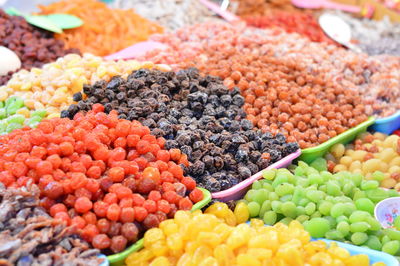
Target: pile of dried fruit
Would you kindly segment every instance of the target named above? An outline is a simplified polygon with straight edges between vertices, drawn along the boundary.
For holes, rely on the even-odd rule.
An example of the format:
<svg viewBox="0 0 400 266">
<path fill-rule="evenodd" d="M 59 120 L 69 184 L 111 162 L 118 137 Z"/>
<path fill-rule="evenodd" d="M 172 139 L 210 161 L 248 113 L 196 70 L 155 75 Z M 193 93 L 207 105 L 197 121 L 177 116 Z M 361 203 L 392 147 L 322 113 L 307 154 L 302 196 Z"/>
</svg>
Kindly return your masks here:
<svg viewBox="0 0 400 266">
<path fill-rule="evenodd" d="M 54 265 L 58 266 L 65 265 L 98 265 L 104 260 L 97 257 L 99 254 L 99 250 L 90 248 L 86 242 L 78 238 L 75 227 L 66 227 L 62 221 L 51 218 L 39 205 L 39 198 L 40 192 L 36 186 L 30 186 L 18 189 L 14 188 L 5 189 L 4 185 L 0 183 L 0 244 L 1 248 L 0 257 L 0 263 L 3 265 Z"/>
<path fill-rule="evenodd" d="M 338 265 L 359 266 L 369 266 L 369 257 L 363 254 L 352 256 L 346 249 L 339 247 L 333 242 L 329 246 L 321 240 L 310 242 L 310 236 L 297 221 L 293 221 L 287 226 L 281 223 L 270 227 L 265 227 L 263 222 L 259 220 L 252 220 L 251 224 L 241 224 L 237 226 L 229 226 L 212 214 L 202 214 L 201 211 L 190 212 L 178 211 L 173 219 L 164 221 L 160 224 L 160 228 L 154 228 L 146 232 L 144 239 L 144 249 L 129 256 L 126 260 L 127 266 L 140 265 L 234 265 L 263 265 L 267 264 L 278 265 L 330 265 L 334 263 Z M 383 263 L 377 263 L 373 265 L 383 265 Z"/>
<path fill-rule="evenodd" d="M 372 107 L 383 114 L 382 108 L 388 106 L 390 112 L 395 110 L 394 106 L 374 104 L 367 109 L 363 104 L 361 95 L 363 91 L 383 89 L 386 95 L 397 88 L 394 80 L 391 89 L 377 78 L 387 74 L 386 70 L 394 76 L 400 75 L 394 66 L 390 71 L 378 63 L 378 59 L 373 59 L 322 43 L 314 43 L 296 34 L 288 34 L 278 29 L 255 29 L 241 24 L 233 25 L 222 23 L 205 23 L 200 25 L 181 29 L 175 33 L 154 36 L 153 39 L 169 45 L 169 49 L 149 52 L 144 58 L 157 62 L 166 62 L 178 69 L 190 66 L 198 67 L 202 73 L 219 76 L 224 79 L 224 84 L 230 88 L 238 86 L 246 101 L 244 108 L 253 124 L 265 131 L 275 133 L 279 131 L 285 134 L 289 141 L 298 141 L 301 148 L 311 147 L 323 142 L 366 120 L 373 112 Z M 377 64 L 369 64 L 369 60 Z"/>
<path fill-rule="evenodd" d="M 163 31 L 162 27 L 138 15 L 131 9 L 126 10 L 120 9 L 111 9 L 104 3 L 94 0 L 61 0 L 46 6 L 39 5 L 42 14 L 47 14 L 64 13 L 74 15 L 82 19 L 85 24 L 80 27 L 64 31 L 64 33 L 56 34 L 56 38 L 65 41 L 67 48 L 79 48 L 82 52 L 86 52 L 101 56 L 105 56 L 123 49 L 138 42 L 147 40 L 150 35 L 156 33 L 160 33 Z"/>
<path fill-rule="evenodd" d="M 70 54 L 62 58 L 58 58 L 56 62 L 50 63 L 45 65 L 41 68 L 34 68 L 30 71 L 22 70 L 14 74 L 10 81 L 4 86 L 0 87 L 0 100 L 4 101 L 11 96 L 17 96 L 23 99 L 26 107 L 35 110 L 46 110 L 46 116 L 50 118 L 55 117 L 59 117 L 61 110 L 66 108 L 73 103 L 72 95 L 83 90 L 83 84 L 92 84 L 100 79 L 108 81 L 112 76 L 119 75 L 125 77 L 133 71 L 142 68 L 154 68 L 164 70 L 169 70 L 168 66 L 155 65 L 150 62 L 140 63 L 134 60 L 106 61 L 99 57 L 88 54 L 81 56 L 74 54 Z"/>
<path fill-rule="evenodd" d="M 360 134 L 356 140 L 352 143 L 347 145 L 339 144 L 333 146 L 330 151 L 325 157 L 328 161 L 329 170 L 333 172 L 348 171 L 355 174 L 363 174 L 366 179 L 374 179 L 380 181 L 380 185 L 385 188 L 396 188 L 396 190 L 400 191 L 399 178 L 400 180 L 400 137 L 397 135 L 391 135 L 389 136 L 378 132 L 373 134 L 369 133 Z"/>
<path fill-rule="evenodd" d="M 113 77 L 110 82 L 99 81 L 92 86 L 84 86 L 84 92 L 87 100 L 82 100 L 62 112 L 62 116 L 72 118 L 77 112 L 90 110 L 95 103 L 103 104 L 106 112 L 117 109 L 121 118 L 132 120 L 138 120 L 151 129 L 153 134 L 167 139 L 166 144 L 167 149 L 180 149 L 191 163 L 186 169 L 186 173 L 193 177 L 200 185 L 213 192 L 224 190 L 233 186 L 293 152 L 298 149 L 297 143 L 286 143 L 285 137 L 281 134 L 274 136 L 268 133 L 253 130 L 253 124 L 248 120 L 244 119 L 245 114 L 242 108 L 244 101 L 238 89 L 230 90 L 224 86 L 221 80 L 210 76 L 201 77 L 196 69 L 183 70 L 177 73 L 171 72 L 163 72 L 155 70 L 141 69 L 132 73 L 126 80 L 120 77 Z M 74 96 L 77 100 L 83 98 L 79 92 Z"/>
<path fill-rule="evenodd" d="M 203 199 L 203 193 L 196 188 L 196 183 L 192 178 L 184 176 L 183 170 L 177 163 L 188 165 L 187 159 L 177 150 L 167 151 L 163 149 L 166 140 L 150 135 L 150 129 L 135 121 L 119 120 L 116 110 L 107 115 L 103 113 L 104 107 L 98 104 L 93 106 L 93 110 L 85 115 L 77 114 L 73 120 L 57 118 L 42 121 L 35 129 L 24 128 L 15 130 L 11 133 L 0 137 L 0 182 L 9 187 L 19 187 L 31 182 L 38 184 L 41 194 L 41 204 L 53 217 L 61 219 L 82 229 L 81 236 L 96 248 L 103 250 L 108 249 L 115 253 L 124 250 L 127 244 L 135 242 L 144 229 L 155 227 L 162 221 L 173 216 L 178 209 L 190 210 L 193 204 Z"/>
<path fill-rule="evenodd" d="M 154 0 L 150 1 L 146 0 L 116 0 L 111 4 L 113 7 L 125 9 L 132 8 L 140 15 L 148 19 L 156 22 L 170 30 L 175 30 L 188 25 L 192 25 L 216 18 L 212 12 L 205 6 L 201 4 L 196 0 Z"/>
<path fill-rule="evenodd" d="M 29 25 L 23 17 L 15 16 L 10 16 L 0 9 L 0 46 L 4 46 L 15 52 L 21 60 L 22 68 L 28 70 L 34 67 L 39 67 L 46 63 L 56 60 L 58 57 L 66 55 L 68 53 L 79 53 L 79 50 L 75 49 L 64 49 L 64 42 L 55 39 L 52 33 Z M 0 85 L 5 84 L 11 77 L 12 73 L 7 74 L 9 75 L 0 76 Z"/>
</svg>

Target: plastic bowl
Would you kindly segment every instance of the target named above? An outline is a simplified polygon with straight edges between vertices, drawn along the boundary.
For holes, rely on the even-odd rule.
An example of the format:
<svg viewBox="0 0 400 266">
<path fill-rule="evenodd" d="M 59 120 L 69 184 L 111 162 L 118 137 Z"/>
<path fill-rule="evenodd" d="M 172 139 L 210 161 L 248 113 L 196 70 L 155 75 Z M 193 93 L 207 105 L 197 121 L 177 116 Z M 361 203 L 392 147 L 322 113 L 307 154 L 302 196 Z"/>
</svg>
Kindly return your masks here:
<svg viewBox="0 0 400 266">
<path fill-rule="evenodd" d="M 323 157 L 329 150 L 332 146 L 339 143 L 346 144 L 355 139 L 358 134 L 366 131 L 369 126 L 375 122 L 375 118 L 371 117 L 369 119 L 358 125 L 342 133 L 315 147 L 308 148 L 301 151 L 301 155 L 298 159 L 307 163 L 310 163 L 319 157 Z"/>
<path fill-rule="evenodd" d="M 113 255 L 107 256 L 108 262 L 110 265 L 115 266 L 125 265 L 125 260 L 130 254 L 139 250 L 144 247 L 143 246 L 143 238 L 142 238 L 128 248 L 122 252 Z M 192 211 L 197 210 L 202 208 L 208 204 L 211 200 L 211 193 L 207 190 L 202 188 L 198 188 L 203 192 L 203 200 L 202 200 L 194 205 L 193 204 Z"/>
<path fill-rule="evenodd" d="M 389 254 L 379 251 L 374 250 L 345 243 L 337 241 L 330 240 L 324 239 L 318 239 L 323 241 L 328 244 L 335 242 L 341 247 L 347 249 L 350 253 L 352 255 L 366 254 L 369 258 L 370 265 L 377 262 L 381 262 L 385 263 L 386 266 L 396 266 L 400 265 L 396 258 L 392 256 Z"/>
<path fill-rule="evenodd" d="M 300 149 L 295 152 L 287 156 L 263 170 L 257 173 L 236 185 L 226 190 L 218 192 L 212 193 L 212 198 L 220 201 L 225 202 L 232 200 L 237 200 L 243 197 L 245 193 L 246 193 L 248 189 L 254 182 L 262 177 L 262 171 L 270 169 L 276 169 L 286 167 L 291 164 L 293 160 L 300 156 L 301 152 Z"/>
<path fill-rule="evenodd" d="M 109 266 L 109 261 L 108 261 L 106 256 L 102 254 L 98 255 L 99 258 L 103 258 L 104 259 L 103 262 L 98 266 Z"/>
<path fill-rule="evenodd" d="M 375 218 L 379 221 L 383 228 L 394 228 L 393 222 L 394 223 L 395 218 L 400 215 L 400 197 L 391 197 L 393 198 L 388 198 L 379 202 L 375 207 L 374 212 Z"/>
<path fill-rule="evenodd" d="M 388 117 L 382 118 L 377 119 L 373 125 L 372 124 L 371 128 L 373 131 L 381 132 L 386 134 L 390 134 L 394 131 L 400 128 L 400 111 L 399 111 L 394 114 Z"/>
</svg>

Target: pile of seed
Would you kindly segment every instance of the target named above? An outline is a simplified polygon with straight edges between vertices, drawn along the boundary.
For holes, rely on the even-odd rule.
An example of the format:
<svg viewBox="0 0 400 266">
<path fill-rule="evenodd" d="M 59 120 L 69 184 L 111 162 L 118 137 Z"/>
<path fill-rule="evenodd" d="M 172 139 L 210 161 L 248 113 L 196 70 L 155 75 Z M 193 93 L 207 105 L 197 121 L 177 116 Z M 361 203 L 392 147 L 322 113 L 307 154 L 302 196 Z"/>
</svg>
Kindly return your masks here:
<svg viewBox="0 0 400 266">
<path fill-rule="evenodd" d="M 0 45 L 8 48 L 17 54 L 21 61 L 23 69 L 29 69 L 33 67 L 39 67 L 46 63 L 53 61 L 59 57 L 63 56 L 69 53 L 79 53 L 78 49 L 72 49 L 64 50 L 64 42 L 54 39 L 54 34 L 29 25 L 23 17 L 15 16 L 10 16 L 0 9 Z M 11 77 L 13 73 L 8 73 L 8 74 L 0 77 L 0 85 L 5 84 Z"/>
<path fill-rule="evenodd" d="M 79 93 L 74 95 L 74 99 L 77 103 L 61 113 L 62 117 L 73 117 L 78 111 L 89 111 L 94 103 L 104 104 L 106 113 L 116 108 L 122 118 L 133 120 L 138 120 L 151 129 L 153 134 L 167 138 L 165 146 L 167 149 L 178 148 L 186 155 L 191 163 L 189 167 L 184 168 L 186 173 L 196 179 L 197 183 L 213 192 L 224 190 L 233 186 L 293 152 L 298 149 L 297 143 L 287 143 L 285 138 L 282 134 L 278 134 L 274 137 L 269 133 L 253 130 L 253 125 L 249 120 L 244 119 L 246 115 L 243 109 L 244 99 L 240 94 L 238 87 L 231 90 L 224 86 L 220 79 L 210 76 L 200 76 L 196 69 L 187 69 L 177 73 L 154 70 L 141 69 L 132 73 L 126 80 L 118 76 L 113 78 L 109 82 L 101 81 L 91 86 L 83 86 L 87 99 L 82 101 L 83 96 Z"/>
</svg>

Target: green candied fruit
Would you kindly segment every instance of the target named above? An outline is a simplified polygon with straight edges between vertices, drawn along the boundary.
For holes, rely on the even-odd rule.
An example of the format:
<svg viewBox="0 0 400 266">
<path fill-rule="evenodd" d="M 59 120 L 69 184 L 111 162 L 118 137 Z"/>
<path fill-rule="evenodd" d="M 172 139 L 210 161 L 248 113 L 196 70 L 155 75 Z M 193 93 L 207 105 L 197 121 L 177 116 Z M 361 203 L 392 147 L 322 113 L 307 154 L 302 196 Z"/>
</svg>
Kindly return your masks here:
<svg viewBox="0 0 400 266">
<path fill-rule="evenodd" d="M 310 183 L 311 184 L 315 184 L 320 185 L 324 183 L 324 180 L 322 176 L 318 173 L 319 174 L 312 174 L 308 175 L 308 179 Z"/>
<path fill-rule="evenodd" d="M 319 210 L 321 214 L 326 215 L 330 215 L 330 212 L 333 205 L 331 202 L 327 201 L 322 201 L 319 205 L 318 210 Z"/>
<path fill-rule="evenodd" d="M 337 217 L 344 215 L 344 204 L 342 203 L 337 203 L 333 205 L 330 210 L 330 215 L 335 218 L 339 218 Z"/>
<path fill-rule="evenodd" d="M 326 233 L 330 230 L 330 225 L 329 221 L 323 218 L 313 218 L 307 221 L 303 224 L 306 231 L 308 231 L 313 238 L 319 238 L 324 237 Z"/>
<path fill-rule="evenodd" d="M 365 191 L 367 197 L 375 203 L 377 203 L 389 197 L 389 192 L 381 188 L 376 188 L 374 189 L 369 189 Z"/>
<path fill-rule="evenodd" d="M 271 207 L 273 211 L 277 213 L 281 213 L 282 202 L 278 201 L 272 201 L 271 203 Z"/>
<path fill-rule="evenodd" d="M 400 242 L 397 240 L 393 240 L 386 243 L 382 246 L 382 251 L 391 255 L 395 255 L 399 250 L 400 246 Z"/>
<path fill-rule="evenodd" d="M 301 215 L 297 217 L 296 220 L 303 224 L 305 222 L 309 220 L 310 218 L 309 216 L 305 215 Z"/>
<path fill-rule="evenodd" d="M 277 192 L 270 192 L 268 196 L 268 199 L 272 201 L 279 200 L 279 196 L 275 193 Z"/>
<path fill-rule="evenodd" d="M 5 120 L 1 120 L 0 123 L 0 134 L 3 133 L 5 133 L 7 129 L 8 124 Z"/>
<path fill-rule="evenodd" d="M 352 223 L 361 222 L 365 221 L 368 217 L 372 217 L 371 216 L 368 212 L 362 211 L 356 210 L 358 211 L 355 211 L 350 215 L 349 220 Z"/>
<path fill-rule="evenodd" d="M 6 118 L 7 115 L 6 110 L 5 108 L 0 108 L 0 119 L 2 119 Z"/>
<path fill-rule="evenodd" d="M 321 157 L 320 157 L 316 159 L 310 164 L 310 166 L 319 171 L 326 171 L 327 169 L 327 163 L 325 159 Z"/>
<path fill-rule="evenodd" d="M 293 222 L 293 219 L 289 217 L 286 217 L 279 221 L 279 222 L 285 224 L 285 225 L 289 225 L 292 220 Z"/>
<path fill-rule="evenodd" d="M 332 173 L 331 173 L 327 171 L 322 171 L 320 174 L 324 180 L 326 182 L 332 179 L 332 175 L 333 177 Z"/>
<path fill-rule="evenodd" d="M 374 189 L 379 187 L 379 182 L 375 180 L 367 180 L 362 181 L 361 185 L 361 189 L 364 190 L 369 190 Z"/>
<path fill-rule="evenodd" d="M 282 213 L 285 217 L 296 218 L 296 205 L 292 202 L 289 201 L 282 203 L 281 208 Z"/>
<path fill-rule="evenodd" d="M 283 183 L 275 187 L 275 191 L 277 194 L 277 195 L 281 197 L 287 195 L 292 195 L 294 191 L 294 186 L 291 184 L 287 183 Z"/>
<path fill-rule="evenodd" d="M 321 191 L 315 190 L 310 190 L 306 192 L 306 197 L 310 200 L 316 203 L 320 202 L 324 197 L 325 195 L 325 193 Z"/>
<path fill-rule="evenodd" d="M 302 166 L 297 166 L 294 171 L 295 176 L 300 177 L 302 177 L 306 175 L 306 168 L 300 167 Z"/>
<path fill-rule="evenodd" d="M 259 203 L 252 201 L 253 202 L 249 202 L 247 205 L 249 211 L 250 217 L 255 217 L 259 215 L 260 209 L 261 208 Z"/>
<path fill-rule="evenodd" d="M 361 232 L 357 232 L 353 234 L 352 234 L 350 239 L 351 239 L 352 242 L 356 245 L 361 245 L 365 243 L 368 239 L 368 235 L 365 233 Z"/>
<path fill-rule="evenodd" d="M 306 214 L 305 207 L 301 206 L 296 206 L 296 216 L 298 216 Z"/>
<path fill-rule="evenodd" d="M 308 187 L 310 183 L 309 184 L 309 180 L 308 178 L 298 177 L 297 176 L 295 183 L 298 186 L 300 186 L 304 188 Z"/>
<path fill-rule="evenodd" d="M 257 180 L 252 184 L 252 189 L 256 189 L 256 190 L 261 188 L 262 186 L 261 182 Z"/>
<path fill-rule="evenodd" d="M 327 194 L 333 196 L 338 196 L 342 194 L 340 186 L 338 185 L 336 181 L 332 180 L 333 181 L 328 181 L 326 185 L 327 187 Z"/>
<path fill-rule="evenodd" d="M 377 181 L 380 182 L 385 178 L 385 176 L 383 172 L 379 171 L 374 171 L 376 172 L 372 173 L 372 178 Z"/>
<path fill-rule="evenodd" d="M 375 205 L 370 199 L 366 198 L 360 198 L 355 201 L 356 208 L 359 210 L 369 212 L 371 214 L 373 214 L 374 213 Z"/>
<path fill-rule="evenodd" d="M 264 223 L 267 225 L 274 225 L 276 223 L 277 219 L 277 214 L 273 211 L 268 211 L 264 214 L 263 219 Z"/>
<path fill-rule="evenodd" d="M 7 103 L 8 99 L 6 101 L 6 110 L 8 115 L 12 115 L 16 113 L 18 109 L 22 108 L 24 104 L 23 100 L 20 98 L 16 97 L 12 99 Z"/>
<path fill-rule="evenodd" d="M 6 131 L 8 133 L 12 132 L 13 130 L 22 128 L 23 126 L 21 124 L 15 123 L 12 123 L 8 124 Z"/>
<path fill-rule="evenodd" d="M 346 221 L 342 221 L 338 223 L 337 222 L 336 229 L 337 231 L 341 232 L 344 237 L 348 235 L 350 231 L 350 226 Z"/>
<path fill-rule="evenodd" d="M 369 248 L 379 251 L 382 249 L 382 245 L 378 237 L 373 235 L 369 235 L 371 236 L 368 236 L 368 240 L 367 240 L 366 244 Z"/>
<path fill-rule="evenodd" d="M 23 124 L 25 120 L 25 116 L 19 114 L 15 114 L 10 116 L 7 118 L 7 121 L 9 124 L 14 123 L 20 124 L 22 125 Z"/>
<path fill-rule="evenodd" d="M 263 202 L 268 199 L 268 197 L 269 191 L 265 189 L 260 189 L 256 190 L 253 196 L 253 201 L 255 201 L 261 205 L 262 205 Z"/>
<path fill-rule="evenodd" d="M 365 232 L 370 229 L 370 225 L 366 222 L 355 222 L 350 225 L 350 230 L 352 233 L 359 232 Z"/>
<path fill-rule="evenodd" d="M 5 103 L 2 101 L 0 101 L 0 108 L 1 108 L 5 107 Z"/>
<path fill-rule="evenodd" d="M 361 183 L 363 180 L 363 175 L 359 173 L 355 173 L 351 174 L 350 178 L 353 182 L 356 187 L 360 187 Z"/>
<path fill-rule="evenodd" d="M 30 114 L 31 117 L 35 116 L 39 116 L 39 117 L 43 118 L 45 117 L 47 112 L 45 111 L 47 110 L 34 110 L 36 111 L 32 111 Z"/>
<path fill-rule="evenodd" d="M 399 231 L 392 229 L 388 228 L 383 230 L 385 236 L 389 237 L 392 240 L 400 240 L 400 231 Z"/>
<path fill-rule="evenodd" d="M 344 236 L 340 231 L 336 230 L 332 230 L 328 231 L 325 235 L 325 238 L 332 240 L 343 240 L 344 238 Z"/>
<path fill-rule="evenodd" d="M 271 202 L 270 200 L 267 200 L 262 203 L 261 208 L 259 214 L 260 218 L 264 218 L 263 217 L 266 212 L 271 210 L 272 209 Z"/>
</svg>

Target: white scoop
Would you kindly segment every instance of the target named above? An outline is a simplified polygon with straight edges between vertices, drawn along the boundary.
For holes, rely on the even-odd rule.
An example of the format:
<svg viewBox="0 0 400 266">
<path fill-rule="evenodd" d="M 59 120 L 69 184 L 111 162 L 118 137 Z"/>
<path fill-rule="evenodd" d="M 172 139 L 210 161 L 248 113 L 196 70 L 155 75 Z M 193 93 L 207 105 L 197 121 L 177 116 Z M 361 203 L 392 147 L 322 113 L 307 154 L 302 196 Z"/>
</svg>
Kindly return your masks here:
<svg viewBox="0 0 400 266">
<path fill-rule="evenodd" d="M 0 75 L 5 75 L 9 72 L 18 70 L 21 66 L 21 62 L 18 56 L 11 50 L 3 46 L 0 46 L 0 59 L 1 57 L 0 64 Z"/>
<path fill-rule="evenodd" d="M 361 49 L 355 45 L 351 43 L 351 31 L 350 27 L 344 20 L 339 17 L 335 15 L 329 14 L 324 14 L 319 17 L 319 23 L 324 32 L 332 39 L 357 53 L 362 53 Z"/>
</svg>

